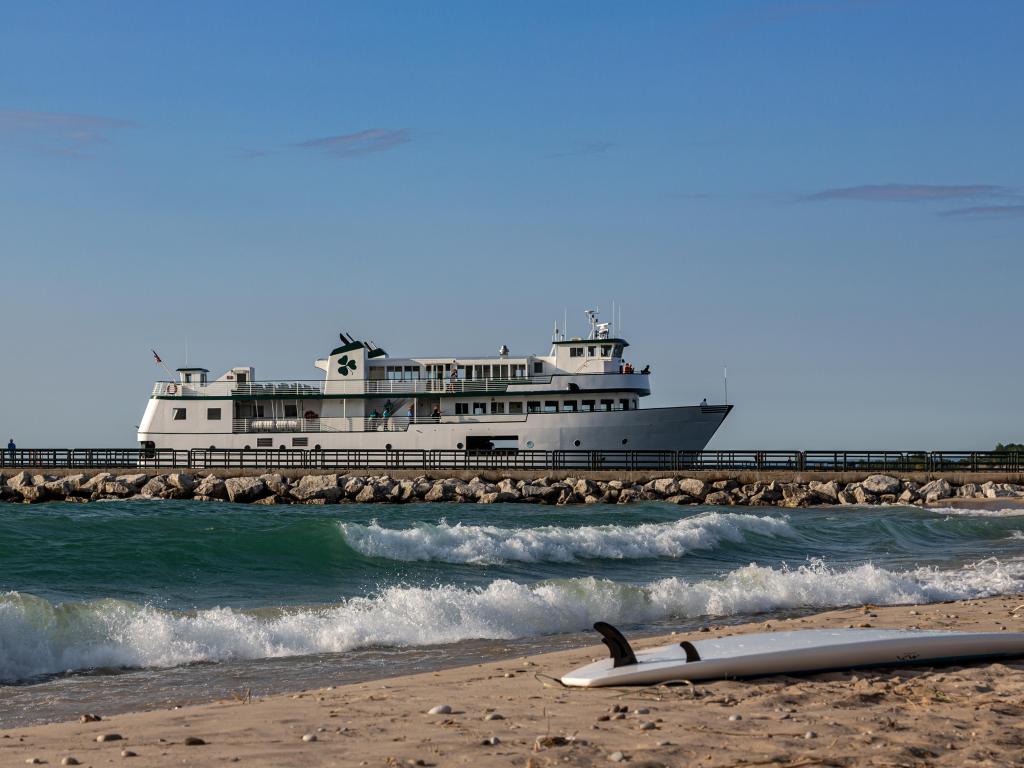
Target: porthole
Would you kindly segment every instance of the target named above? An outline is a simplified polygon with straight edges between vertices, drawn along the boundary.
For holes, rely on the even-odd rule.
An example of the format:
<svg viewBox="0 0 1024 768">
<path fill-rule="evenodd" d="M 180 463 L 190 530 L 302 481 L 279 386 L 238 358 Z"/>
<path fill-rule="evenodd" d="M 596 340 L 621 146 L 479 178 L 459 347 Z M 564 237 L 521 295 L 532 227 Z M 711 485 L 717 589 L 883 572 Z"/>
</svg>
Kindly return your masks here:
<svg viewBox="0 0 1024 768">
<path fill-rule="evenodd" d="M 321 445 L 319 444 L 315 444 L 314 449 L 318 451 L 321 450 Z"/>
<path fill-rule="evenodd" d="M 392 450 L 392 444 L 389 443 L 385 445 L 385 449 L 389 451 Z"/>
<path fill-rule="evenodd" d="M 623 438 L 622 440 L 622 444 L 625 445 L 628 443 L 628 438 Z"/>
<path fill-rule="evenodd" d="M 573 443 L 575 447 L 580 447 L 581 443 L 581 441 L 577 439 Z"/>
<path fill-rule="evenodd" d="M 279 446 L 279 450 L 286 450 L 286 446 L 282 444 L 282 445 Z"/>
<path fill-rule="evenodd" d="M 534 448 L 534 443 L 531 439 L 526 442 L 526 446 L 529 450 L 530 449 Z"/>
<path fill-rule="evenodd" d="M 243 450 L 247 450 L 245 451 L 251 450 L 251 445 L 245 445 Z"/>
<path fill-rule="evenodd" d="M 458 442 L 457 445 L 457 449 L 462 450 L 464 446 L 465 445 L 461 442 Z"/>
<path fill-rule="evenodd" d="M 216 448 L 214 445 L 210 445 L 208 449 L 208 450 L 212 451 L 217 449 Z"/>
</svg>

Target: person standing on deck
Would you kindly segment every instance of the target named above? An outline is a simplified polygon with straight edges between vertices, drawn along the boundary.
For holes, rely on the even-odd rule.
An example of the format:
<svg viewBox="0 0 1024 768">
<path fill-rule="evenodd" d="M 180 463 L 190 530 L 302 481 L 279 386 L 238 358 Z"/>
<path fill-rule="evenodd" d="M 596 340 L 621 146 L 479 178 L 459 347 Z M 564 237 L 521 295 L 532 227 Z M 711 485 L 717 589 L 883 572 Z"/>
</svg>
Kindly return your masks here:
<svg viewBox="0 0 1024 768">
<path fill-rule="evenodd" d="M 453 393 L 455 390 L 458 377 L 458 368 L 457 361 L 453 360 L 450 367 L 450 372 L 449 376 L 450 380 L 450 384 L 449 388 Z"/>
<path fill-rule="evenodd" d="M 11 464 L 13 465 L 15 460 L 15 452 L 17 449 L 17 447 L 13 439 L 14 438 L 9 438 L 7 448 L 9 455 Z"/>
</svg>

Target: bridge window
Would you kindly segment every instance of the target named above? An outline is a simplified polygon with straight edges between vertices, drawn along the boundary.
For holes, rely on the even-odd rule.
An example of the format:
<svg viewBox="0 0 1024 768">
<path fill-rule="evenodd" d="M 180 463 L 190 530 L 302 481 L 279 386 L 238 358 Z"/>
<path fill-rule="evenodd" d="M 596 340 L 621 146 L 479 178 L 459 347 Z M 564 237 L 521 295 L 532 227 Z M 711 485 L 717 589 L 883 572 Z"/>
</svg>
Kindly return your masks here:
<svg viewBox="0 0 1024 768">
<path fill-rule="evenodd" d="M 297 406 L 296 404 L 284 404 L 284 417 L 290 419 L 298 417 Z"/>
<path fill-rule="evenodd" d="M 473 415 L 486 415 L 487 411 L 486 403 L 473 403 Z"/>
<path fill-rule="evenodd" d="M 611 411 L 614 403 L 614 401 L 610 399 L 603 399 L 599 402 L 601 402 L 601 406 L 600 410 L 605 411 Z"/>
<path fill-rule="evenodd" d="M 549 413 L 554 413 L 558 411 L 558 401 L 545 401 L 544 406 L 544 412 Z"/>
<path fill-rule="evenodd" d="M 596 356 L 596 347 L 594 346 L 589 346 L 587 352 L 588 350 L 588 357 L 592 357 Z"/>
<path fill-rule="evenodd" d="M 539 413 L 541 410 L 541 405 L 539 401 L 527 401 L 527 413 Z"/>
<path fill-rule="evenodd" d="M 611 350 L 611 347 L 608 345 L 602 345 L 601 349 L 601 353 L 602 357 L 608 357 Z"/>
<path fill-rule="evenodd" d="M 583 400 L 581 404 L 581 412 L 591 412 L 595 410 L 595 400 Z"/>
<path fill-rule="evenodd" d="M 526 364 L 512 364 L 512 378 L 525 378 L 527 374 L 526 370 L 527 368 Z"/>
<path fill-rule="evenodd" d="M 172 419 L 176 421 L 181 420 L 186 420 L 186 408 L 172 408 Z"/>
<path fill-rule="evenodd" d="M 577 401 L 573 400 L 567 400 L 563 402 L 562 407 L 563 412 L 577 412 Z"/>
<path fill-rule="evenodd" d="M 207 408 L 207 420 L 221 420 L 221 408 Z"/>
<path fill-rule="evenodd" d="M 570 347 L 570 357 L 582 357 L 584 351 L 582 347 Z"/>
<path fill-rule="evenodd" d="M 533 370 L 534 374 L 543 374 L 543 362 L 534 362 L 533 366 Z"/>
<path fill-rule="evenodd" d="M 455 402 L 455 415 L 468 415 L 468 403 L 462 402 Z"/>
<path fill-rule="evenodd" d="M 630 406 L 630 402 L 629 399 L 620 399 L 621 410 L 629 410 Z"/>
<path fill-rule="evenodd" d="M 508 407 L 509 414 L 523 414 L 523 402 L 509 402 Z"/>
<path fill-rule="evenodd" d="M 505 402 L 491 402 L 491 414 L 505 414 Z"/>
</svg>

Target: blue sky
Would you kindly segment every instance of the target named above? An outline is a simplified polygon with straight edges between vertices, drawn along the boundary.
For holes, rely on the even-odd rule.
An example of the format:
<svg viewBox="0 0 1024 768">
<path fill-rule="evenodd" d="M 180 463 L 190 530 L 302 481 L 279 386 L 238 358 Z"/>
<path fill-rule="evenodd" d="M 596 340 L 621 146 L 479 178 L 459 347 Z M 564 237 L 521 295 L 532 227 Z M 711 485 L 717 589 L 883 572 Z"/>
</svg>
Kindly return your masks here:
<svg viewBox="0 0 1024 768">
<path fill-rule="evenodd" d="M 0 25 L 0 256 L 3 293 L 1 428 L 24 446 L 130 445 L 157 368 L 148 349 L 182 365 L 187 339 L 191 361 L 217 371 L 246 362 L 267 378 L 316 378 L 312 360 L 330 349 L 340 328 L 400 355 L 486 355 L 505 342 L 516 352 L 546 352 L 552 325 L 568 308 L 571 333 L 584 332 L 583 308 L 621 302 L 635 362 L 654 366 L 652 406 L 721 399 L 721 366 L 729 365 L 729 397 L 738 406 L 711 446 L 725 448 L 983 448 L 1024 437 L 1020 340 L 1024 183 L 1020 137 L 1024 134 L 1019 44 L 1024 8 L 1016 2 L 796 1 L 771 2 L 278 3 L 7 2 Z"/>
</svg>

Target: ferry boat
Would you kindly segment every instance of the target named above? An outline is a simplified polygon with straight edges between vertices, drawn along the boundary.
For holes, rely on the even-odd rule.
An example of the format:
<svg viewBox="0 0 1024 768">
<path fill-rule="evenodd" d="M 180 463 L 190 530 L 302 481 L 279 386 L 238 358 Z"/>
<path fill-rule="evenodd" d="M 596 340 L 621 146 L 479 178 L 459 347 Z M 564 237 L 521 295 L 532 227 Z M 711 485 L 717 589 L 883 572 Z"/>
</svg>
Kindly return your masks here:
<svg viewBox="0 0 1024 768">
<path fill-rule="evenodd" d="M 513 356 L 503 344 L 497 357 L 392 358 L 381 348 L 341 333 L 341 344 L 314 365 L 323 372 L 323 379 L 295 381 L 259 381 L 252 366 L 233 367 L 215 379 L 202 367 L 178 368 L 178 380 L 156 382 L 137 433 L 143 449 L 348 449 L 506 451 L 539 450 L 703 450 L 733 406 L 699 405 L 645 409 L 640 402 L 651 393 L 649 369 L 637 370 L 624 359 L 627 340 L 615 336 L 594 310 L 586 311 L 591 331 L 586 339 L 555 335 L 548 355 Z"/>
</svg>

